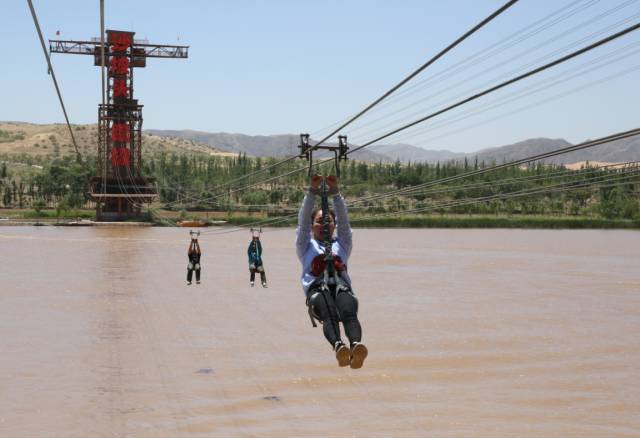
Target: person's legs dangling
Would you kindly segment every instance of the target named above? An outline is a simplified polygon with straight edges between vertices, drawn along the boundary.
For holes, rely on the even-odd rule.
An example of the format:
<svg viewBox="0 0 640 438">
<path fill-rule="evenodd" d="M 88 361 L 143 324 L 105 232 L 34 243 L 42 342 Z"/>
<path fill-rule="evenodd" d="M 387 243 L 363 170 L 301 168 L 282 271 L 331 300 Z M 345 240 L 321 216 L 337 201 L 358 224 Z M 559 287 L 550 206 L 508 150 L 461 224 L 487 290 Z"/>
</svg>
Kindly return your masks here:
<svg viewBox="0 0 640 438">
<path fill-rule="evenodd" d="M 336 305 L 340 313 L 345 332 L 350 342 L 350 359 L 349 364 L 351 368 L 356 369 L 361 368 L 368 354 L 368 349 L 361 341 L 362 335 L 362 331 L 360 323 L 357 317 L 358 305 L 358 301 L 352 293 L 346 292 L 341 292 L 336 298 Z"/>
<path fill-rule="evenodd" d="M 340 313 L 341 319 L 344 327 L 345 333 L 351 344 L 355 342 L 360 342 L 362 337 L 362 331 L 360 323 L 357 317 L 358 305 L 357 299 L 350 293 L 346 292 L 342 292 L 337 295 L 336 300 L 336 305 Z"/>
<path fill-rule="evenodd" d="M 188 284 L 191 284 L 193 276 L 193 269 L 189 268 L 188 269 L 187 276 L 187 280 Z"/>
<path fill-rule="evenodd" d="M 265 287 L 267 286 L 266 279 L 266 274 L 262 265 L 259 265 L 257 269 L 260 273 L 261 283 L 263 287 Z"/>
<path fill-rule="evenodd" d="M 337 311 L 333 302 L 320 291 L 312 291 L 309 303 L 315 314 L 322 323 L 324 336 L 333 348 L 339 366 L 344 367 L 351 364 L 351 358 L 350 349 L 342 342 L 341 338 Z"/>
<path fill-rule="evenodd" d="M 311 298 L 310 299 L 309 305 L 313 307 L 314 312 L 322 323 L 324 336 L 333 348 L 335 346 L 336 342 L 341 341 L 340 331 L 337 312 L 334 306 L 330 306 L 322 292 L 316 291 L 310 291 Z"/>
</svg>

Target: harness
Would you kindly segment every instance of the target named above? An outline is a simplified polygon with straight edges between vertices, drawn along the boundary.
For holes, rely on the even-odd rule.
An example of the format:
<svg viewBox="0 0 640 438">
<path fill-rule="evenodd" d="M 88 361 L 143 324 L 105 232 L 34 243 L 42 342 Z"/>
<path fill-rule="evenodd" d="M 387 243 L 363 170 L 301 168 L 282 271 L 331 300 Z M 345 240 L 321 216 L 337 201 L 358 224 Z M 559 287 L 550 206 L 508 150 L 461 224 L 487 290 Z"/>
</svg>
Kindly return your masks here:
<svg viewBox="0 0 640 438">
<path fill-rule="evenodd" d="M 312 264 L 314 274 L 322 268 L 321 275 L 317 277 L 316 281 L 310 286 L 309 290 L 316 289 L 321 294 L 329 312 L 329 316 L 331 319 L 331 308 L 335 309 L 339 322 L 341 319 L 338 308 L 335 304 L 335 298 L 340 293 L 347 292 L 351 292 L 351 288 L 342 278 L 339 273 L 345 269 L 343 262 L 338 256 L 334 257 L 332 250 L 332 244 L 329 226 L 328 192 L 326 182 L 323 180 L 321 190 L 321 201 L 323 228 L 324 254 L 318 261 L 324 263 L 316 263 L 316 259 Z M 319 318 L 313 311 L 313 307 L 310 302 L 311 296 L 307 297 L 308 312 L 313 327 L 317 327 L 315 320 L 322 322 Z"/>
<path fill-rule="evenodd" d="M 327 270 L 325 270 L 322 276 L 317 279 L 309 288 L 310 292 L 312 290 L 321 295 L 328 309 L 333 308 L 338 316 L 338 321 L 342 320 L 340 313 L 335 303 L 335 298 L 341 293 L 352 293 L 351 287 L 338 275 L 331 277 L 327 275 Z M 312 326 L 317 328 L 316 320 L 321 323 L 322 323 L 319 317 L 314 311 L 310 301 L 315 294 L 308 295 L 307 301 L 308 311 Z"/>
</svg>

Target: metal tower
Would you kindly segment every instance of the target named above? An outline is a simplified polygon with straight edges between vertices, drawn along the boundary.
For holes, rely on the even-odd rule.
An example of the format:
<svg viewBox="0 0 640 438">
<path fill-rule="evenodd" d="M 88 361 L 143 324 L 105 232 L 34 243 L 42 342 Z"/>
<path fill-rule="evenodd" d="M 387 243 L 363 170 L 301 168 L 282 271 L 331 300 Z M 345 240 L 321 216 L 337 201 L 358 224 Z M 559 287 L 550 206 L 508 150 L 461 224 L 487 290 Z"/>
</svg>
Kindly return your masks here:
<svg viewBox="0 0 640 438">
<path fill-rule="evenodd" d="M 133 98 L 134 90 L 133 81 L 135 68 L 146 68 L 146 58 L 188 58 L 188 46 L 163 45 L 151 44 L 145 41 L 134 40 L 134 32 L 106 30 L 104 54 L 104 64 L 107 69 L 106 103 L 98 107 L 98 130 L 97 175 L 90 180 L 89 194 L 96 203 L 96 220 L 122 220 L 144 215 L 141 206 L 145 203 L 151 203 L 157 196 L 157 187 L 154 179 L 142 176 L 142 106 Z M 101 42 L 99 38 L 94 38 L 90 41 L 49 40 L 51 53 L 62 53 L 94 56 L 94 66 L 102 66 Z"/>
</svg>

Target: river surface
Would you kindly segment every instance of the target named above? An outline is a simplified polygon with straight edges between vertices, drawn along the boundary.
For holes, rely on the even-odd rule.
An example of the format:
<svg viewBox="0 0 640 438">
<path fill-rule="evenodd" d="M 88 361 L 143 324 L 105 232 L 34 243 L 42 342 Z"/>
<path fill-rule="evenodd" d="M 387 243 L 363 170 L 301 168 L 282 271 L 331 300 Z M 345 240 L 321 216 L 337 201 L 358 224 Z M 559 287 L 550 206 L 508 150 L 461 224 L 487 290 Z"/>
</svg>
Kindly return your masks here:
<svg viewBox="0 0 640 438">
<path fill-rule="evenodd" d="M 249 232 L 217 234 L 209 229 L 200 239 L 203 252 L 203 284 L 186 286 L 188 231 L 174 228 L 123 228 L 1 227 L 0 232 L 0 436 L 7 437 L 636 437 L 640 436 L 640 231 L 464 230 L 354 230 L 354 249 L 348 266 L 360 303 L 360 317 L 370 354 L 362 369 L 339 368 L 321 330 L 310 325 L 298 279 L 300 269 L 293 246 L 294 229 L 266 230 L 262 238 L 269 289 L 249 287 L 246 254 Z"/>
</svg>

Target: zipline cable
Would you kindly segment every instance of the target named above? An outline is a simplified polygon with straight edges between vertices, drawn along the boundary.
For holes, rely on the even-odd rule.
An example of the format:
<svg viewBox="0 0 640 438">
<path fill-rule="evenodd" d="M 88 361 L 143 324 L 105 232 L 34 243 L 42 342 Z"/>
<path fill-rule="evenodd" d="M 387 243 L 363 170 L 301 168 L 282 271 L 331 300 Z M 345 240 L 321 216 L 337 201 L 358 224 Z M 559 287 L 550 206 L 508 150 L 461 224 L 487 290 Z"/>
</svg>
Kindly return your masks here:
<svg viewBox="0 0 640 438">
<path fill-rule="evenodd" d="M 356 217 L 352 218 L 350 222 L 355 222 L 376 219 L 385 216 L 399 216 L 404 214 L 421 212 L 478 203 L 493 200 L 508 199 L 544 193 L 551 193 L 581 189 L 595 185 L 585 183 L 596 179 L 609 178 L 599 183 L 620 180 L 625 180 L 636 176 L 640 176 L 640 170 L 636 167 L 631 171 L 626 171 L 621 174 L 615 175 L 593 177 L 587 180 L 579 181 L 571 181 L 556 185 L 552 188 L 548 187 L 529 189 L 516 192 L 496 194 L 491 196 L 452 201 L 448 203 L 443 203 L 432 206 L 416 209 L 385 213 L 378 213 L 373 215 Z M 261 226 L 263 225 L 268 226 L 290 221 L 298 215 L 296 214 L 283 217 L 260 221 L 228 229 L 205 231 L 203 233 L 211 235 L 226 234 L 242 231 L 246 231 L 249 227 Z M 628 180 L 615 185 L 629 184 Z M 599 168 L 592 168 L 596 170 Z"/>
<path fill-rule="evenodd" d="M 510 0 L 483 20 L 453 42 L 397 84 L 373 102 L 335 129 L 321 140 L 311 147 L 310 151 L 317 149 L 317 147 L 335 135 L 341 130 L 366 113 L 428 67 L 471 35 L 515 4 L 519 0 Z"/>
<path fill-rule="evenodd" d="M 478 58 L 486 59 L 490 56 L 496 55 L 496 51 L 491 49 L 498 48 L 514 38 L 557 15 L 565 10 L 585 0 L 576 0 L 571 3 L 562 7 L 556 11 L 542 18 L 520 30 L 497 42 L 483 49 L 476 52 L 471 56 L 464 59 L 436 74 L 430 77 L 417 82 L 396 93 L 388 98 L 383 105 L 379 106 L 371 111 L 372 114 L 390 103 L 406 98 L 407 93 L 413 94 L 415 89 L 424 85 L 427 83 L 431 83 L 438 78 L 444 75 L 449 78 L 451 74 L 451 70 L 458 71 L 457 68 L 470 63 Z M 341 124 L 349 120 L 350 116 L 312 133 L 312 137 Z M 587 4 L 573 10 L 569 16 L 574 15 L 582 9 L 586 9 L 599 0 L 591 0 Z M 518 43 L 527 39 L 531 33 L 515 42 Z M 509 43 L 505 49 L 513 45 L 513 43 Z M 567 18 L 566 14 L 562 19 Z M 557 23 L 557 19 L 552 25 Z M 487 56 L 487 52 L 492 54 Z M 538 32 L 545 29 L 541 28 Z M 501 49 L 498 53 L 504 49 Z"/>
<path fill-rule="evenodd" d="M 494 166 L 468 172 L 438 180 L 420 184 L 413 187 L 427 187 L 451 181 L 485 173 L 512 166 L 539 160 L 566 153 L 593 147 L 601 144 L 634 136 L 640 134 L 640 128 L 636 128 L 631 130 L 614 134 L 552 151 Z M 308 169 L 308 166 L 304 166 L 281 175 L 275 176 L 266 180 L 262 181 L 237 189 L 232 192 L 237 192 L 245 189 L 251 187 L 278 179 Z M 403 193 L 405 189 L 399 189 L 384 195 L 374 195 L 368 199 L 376 199 L 382 197 L 392 196 L 396 194 Z M 327 159 L 313 163 L 312 166 L 317 166 L 333 160 L 333 158 L 327 158 Z M 209 198 L 209 200 L 215 199 L 223 195 L 220 195 Z"/>
<path fill-rule="evenodd" d="M 424 88 L 425 85 L 431 85 L 445 81 L 465 70 L 465 65 L 478 58 L 480 58 L 482 62 L 544 30 L 575 14 L 577 10 L 573 10 L 571 14 L 560 17 L 562 20 L 557 19 L 553 22 L 542 27 L 502 47 L 501 46 L 513 36 L 508 37 L 504 40 L 476 53 L 472 56 L 444 70 L 429 78 L 424 79 L 414 84 L 390 98 L 387 103 L 407 98 L 407 92 L 411 95 L 416 94 L 415 87 Z M 544 46 L 550 42 L 554 42 L 567 35 L 624 8 L 630 4 L 638 1 L 636 0 L 629 0 L 624 3 L 597 15 L 598 16 L 594 17 L 556 35 L 538 44 L 534 50 Z M 601 30 L 585 37 L 561 49 L 559 49 L 537 60 L 531 61 L 528 65 L 535 64 L 560 51 L 566 50 L 573 46 L 598 35 L 598 33 L 606 32 L 606 30 Z M 520 52 L 518 55 L 511 56 L 507 62 L 511 62 L 516 59 L 531 53 L 531 49 Z M 478 74 L 482 75 L 496 67 L 495 66 L 487 69 Z M 620 25 L 620 22 L 610 25 L 605 29 Z M 594 2 L 589 3 L 591 4 L 582 7 L 590 7 Z M 437 79 L 442 76 L 446 77 L 441 80 Z M 472 75 L 474 79 L 477 75 Z M 451 87 L 445 87 L 446 90 Z M 522 67 L 526 69 L 526 65 Z M 462 82 L 467 82 L 468 79 Z"/>
<path fill-rule="evenodd" d="M 414 190 L 419 187 L 424 187 L 433 186 L 447 182 L 461 179 L 501 169 L 539 160 L 545 158 L 587 148 L 633 136 L 640 134 L 640 128 L 637 129 L 615 134 L 557 150 L 510 162 L 461 174 L 432 181 L 408 188 L 393 191 L 383 194 L 371 196 L 367 198 L 354 201 L 359 202 L 364 200 L 379 199 L 396 195 L 409 190 Z M 232 230 L 212 231 L 207 233 L 220 233 L 224 234 L 241 230 L 245 230 L 247 226 L 254 226 L 279 223 L 288 221 L 294 218 L 297 214 L 282 217 L 264 220 L 238 227 Z"/>
<path fill-rule="evenodd" d="M 49 55 L 46 48 L 35 10 L 32 3 L 32 0 L 27 0 L 40 41 L 48 66 L 48 71 L 51 75 L 58 98 L 63 111 L 67 126 L 74 146 L 78 162 L 81 162 L 82 157 L 79 151 L 75 137 L 69 121 L 67 113 L 63 100 Z"/>
<path fill-rule="evenodd" d="M 571 53 L 539 67 L 501 83 L 446 107 L 385 134 L 347 152 L 348 155 L 353 153 L 379 141 L 430 119 L 493 92 L 519 81 L 536 74 L 574 58 L 580 55 L 612 41 L 640 28 L 640 22 L 630 26 L 625 29 Z"/>
<path fill-rule="evenodd" d="M 454 134 L 466 131 L 472 128 L 485 125 L 489 123 L 539 106 L 571 95 L 584 90 L 621 77 L 634 72 L 640 69 L 640 63 L 631 67 L 607 76 L 590 82 L 553 96 L 510 110 L 476 123 L 464 127 L 449 131 L 424 139 L 418 140 L 420 145 Z M 448 119 L 446 123 L 435 124 L 430 128 L 435 129 L 441 129 L 480 114 L 484 111 L 477 109 L 468 112 L 466 115 Z M 425 129 L 414 133 L 408 133 L 409 135 L 400 137 L 406 139 L 413 138 L 429 131 Z M 509 102 L 503 102 L 493 106 L 493 108 L 497 108 Z"/>
<path fill-rule="evenodd" d="M 550 187 L 525 190 L 511 193 L 501 194 L 456 201 L 420 208 L 384 213 L 379 213 L 375 215 L 353 218 L 351 222 L 363 221 L 385 217 L 403 215 L 413 213 L 417 213 L 455 207 L 457 206 L 466 205 L 493 200 L 501 200 L 546 193 L 569 191 L 581 189 L 594 185 L 591 181 L 598 179 L 605 178 L 603 175 L 578 184 L 565 183 Z M 607 177 L 600 183 L 614 181 L 625 180 L 618 185 L 630 183 L 627 179 L 640 176 L 640 171 L 636 169 L 624 174 Z"/>
<path fill-rule="evenodd" d="M 558 85 L 586 75 L 620 61 L 626 61 L 632 55 L 640 51 L 637 49 L 613 59 L 593 66 L 592 61 L 580 67 L 576 72 L 566 77 L 566 72 L 540 82 L 529 87 L 495 99 L 478 108 L 471 108 L 467 110 L 435 122 L 416 130 L 406 132 L 402 135 L 393 139 L 397 142 L 407 141 L 428 132 L 444 128 L 488 111 L 499 108 L 528 96 L 545 91 Z M 536 102 L 527 104 L 517 109 L 508 111 L 507 113 L 491 117 L 485 121 L 471 125 L 471 127 L 480 126 L 508 115 L 512 115 L 537 106 L 553 101 L 633 72 L 639 68 L 639 64 L 607 76 L 603 77 L 561 93 L 548 97 Z M 431 141 L 458 132 L 458 130 L 430 137 L 426 141 Z M 635 42 L 621 50 L 639 46 L 640 42 Z M 611 56 L 616 53 L 612 53 L 605 56 Z"/>
<path fill-rule="evenodd" d="M 401 87 L 463 41 L 505 11 L 520 0 L 510 0 L 502 6 L 454 41 L 409 75 L 362 110 L 350 118 L 310 148 L 309 151 L 316 150 L 322 144 L 328 140 L 341 130 L 366 113 Z M 298 154 L 284 159 L 278 162 L 252 173 L 231 181 L 225 185 L 227 185 L 260 173 L 298 158 Z"/>
<path fill-rule="evenodd" d="M 629 22 L 638 17 L 640 14 L 639 12 L 616 23 L 580 39 L 552 52 L 528 62 L 499 76 L 483 82 L 483 86 L 488 86 L 498 81 L 520 72 L 540 62 L 545 61 L 555 55 L 587 41 L 594 37 L 604 34 L 613 29 Z M 392 116 L 399 114 L 419 104 L 430 100 L 460 86 L 469 83 L 470 79 L 475 79 L 492 71 L 505 63 L 494 65 L 478 73 L 476 73 L 442 89 L 419 99 L 406 105 L 399 109 L 387 113 L 375 119 L 369 121 L 351 129 L 350 136 L 353 137 L 354 133 L 383 120 L 387 119 Z M 437 104 L 430 105 L 429 109 L 446 103 L 451 100 L 468 94 L 472 90 L 465 90 L 450 98 L 445 99 Z M 510 58 L 509 62 L 530 53 L 530 51 L 524 51 Z M 397 119 L 395 121 L 382 125 L 385 127 L 399 122 L 401 120 Z M 425 110 L 421 110 L 403 117 L 411 117 L 416 115 Z M 558 36 L 555 36 L 542 43 L 542 45 L 555 40 Z M 381 126 L 376 129 L 382 130 Z"/>
<path fill-rule="evenodd" d="M 566 169 L 548 173 L 509 178 L 504 178 L 470 184 L 454 185 L 428 189 L 413 186 L 404 188 L 403 196 L 409 196 L 446 193 L 453 191 L 466 191 L 488 187 L 501 186 L 512 184 L 527 183 L 542 180 L 562 178 L 563 177 L 575 178 L 581 175 L 612 168 L 631 166 L 640 164 L 640 161 L 629 161 L 627 162 L 597 166 L 591 166 L 576 170 Z M 369 207 L 357 207 L 357 205 L 374 199 L 383 199 L 387 196 L 384 194 L 358 198 L 352 201 L 346 203 L 350 209 L 359 208 L 371 208 Z M 251 223 L 252 226 L 266 225 L 281 218 L 270 218 Z M 288 220 L 296 215 L 287 215 Z M 287 208 L 294 208 L 294 205 L 288 205 Z M 248 226 L 248 223 L 242 226 Z"/>
<path fill-rule="evenodd" d="M 578 177 L 583 174 L 589 173 L 595 170 L 601 170 L 618 167 L 638 165 L 640 161 L 628 161 L 628 162 L 592 167 L 587 167 L 577 170 L 566 169 L 548 173 L 485 181 L 472 184 L 468 184 L 454 185 L 428 189 L 417 187 L 408 187 L 404 189 L 403 196 L 414 196 L 418 195 L 423 196 L 431 194 L 435 194 L 444 193 L 452 191 L 465 191 L 512 184 L 527 183 L 541 180 L 562 178 L 563 177 Z M 373 197 L 362 197 L 347 204 L 351 209 L 355 205 L 372 200 Z M 376 199 L 385 199 L 381 197 Z"/>
<path fill-rule="evenodd" d="M 546 158 L 592 147 L 622 139 L 640 135 L 640 128 L 636 128 L 628 131 L 618 133 L 597 139 L 587 141 L 582 143 L 520 159 L 489 167 L 466 172 L 459 174 L 424 183 L 411 187 L 412 191 L 418 187 L 422 188 L 466 178 L 509 167 L 540 160 Z M 382 197 L 386 197 L 404 193 L 407 189 L 400 189 L 387 193 Z M 380 198 L 380 194 L 367 198 L 370 200 Z"/>
<path fill-rule="evenodd" d="M 347 156 L 381 140 L 453 109 L 517 82 L 560 64 L 621 37 L 640 28 L 640 23 L 637 23 L 614 34 L 608 36 L 587 46 L 559 58 L 553 61 L 496 85 L 424 117 L 398 128 L 347 152 Z M 258 182 L 230 191 L 234 193 L 240 191 L 295 173 L 299 172 L 307 168 L 306 166 L 293 171 Z M 319 164 L 332 160 L 334 158 L 329 158 Z M 217 197 L 224 196 L 223 193 Z M 209 199 L 216 199 L 215 196 Z"/>
</svg>

